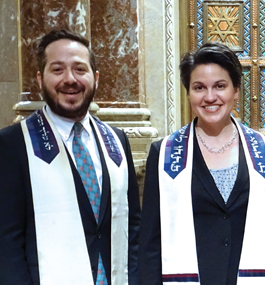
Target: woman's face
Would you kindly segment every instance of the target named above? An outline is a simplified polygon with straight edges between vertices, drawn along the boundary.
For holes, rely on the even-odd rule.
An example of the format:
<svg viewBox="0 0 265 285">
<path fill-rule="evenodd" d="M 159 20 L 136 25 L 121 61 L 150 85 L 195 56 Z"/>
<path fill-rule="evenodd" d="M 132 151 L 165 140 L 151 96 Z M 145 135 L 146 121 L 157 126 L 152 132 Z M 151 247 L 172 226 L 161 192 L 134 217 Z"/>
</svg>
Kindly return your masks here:
<svg viewBox="0 0 265 285">
<path fill-rule="evenodd" d="M 217 64 L 200 64 L 192 71 L 190 79 L 189 98 L 193 113 L 198 117 L 198 124 L 204 124 L 208 125 L 215 124 L 220 124 L 221 127 L 228 124 L 231 122 L 230 115 L 234 105 L 234 101 L 239 97 L 239 88 L 235 88 L 227 71 Z"/>
</svg>

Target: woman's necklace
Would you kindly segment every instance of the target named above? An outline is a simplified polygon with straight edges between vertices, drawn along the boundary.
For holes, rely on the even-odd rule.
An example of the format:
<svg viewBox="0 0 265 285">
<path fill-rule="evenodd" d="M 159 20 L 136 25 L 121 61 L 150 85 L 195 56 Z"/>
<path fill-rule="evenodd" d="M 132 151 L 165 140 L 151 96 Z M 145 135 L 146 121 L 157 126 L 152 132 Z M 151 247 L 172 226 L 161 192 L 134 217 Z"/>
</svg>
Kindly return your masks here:
<svg viewBox="0 0 265 285">
<path fill-rule="evenodd" d="M 206 143 L 204 139 L 198 134 L 197 135 L 197 136 L 199 140 L 205 147 L 210 153 L 219 154 L 217 153 L 222 153 L 227 150 L 228 150 L 230 145 L 232 144 L 236 137 L 236 136 L 238 132 L 236 127 L 233 133 L 233 135 L 229 142 L 224 145 L 220 148 L 216 150 L 215 151 L 216 147 L 209 147 Z"/>
</svg>

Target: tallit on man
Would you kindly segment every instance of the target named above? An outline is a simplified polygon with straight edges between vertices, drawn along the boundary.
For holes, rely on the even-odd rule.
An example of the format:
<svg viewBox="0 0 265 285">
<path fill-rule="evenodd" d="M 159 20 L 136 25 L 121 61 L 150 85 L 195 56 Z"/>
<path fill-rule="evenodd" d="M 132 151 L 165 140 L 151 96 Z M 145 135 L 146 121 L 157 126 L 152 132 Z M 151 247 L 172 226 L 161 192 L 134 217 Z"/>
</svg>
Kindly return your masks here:
<svg viewBox="0 0 265 285">
<path fill-rule="evenodd" d="M 88 109 L 97 88 L 99 76 L 94 56 L 86 39 L 79 35 L 65 30 L 54 30 L 43 37 L 38 48 L 39 70 L 37 74 L 38 82 L 47 105 L 42 109 L 33 113 L 28 119 L 0 131 L 0 206 L 1 210 L 0 221 L 0 284 L 39 284 L 43 285 L 74 284 L 82 285 L 103 284 L 111 285 L 133 284 L 138 285 L 137 274 L 137 260 L 138 234 L 140 210 L 137 182 L 128 139 L 122 131 L 107 125 L 89 114 Z"/>
</svg>

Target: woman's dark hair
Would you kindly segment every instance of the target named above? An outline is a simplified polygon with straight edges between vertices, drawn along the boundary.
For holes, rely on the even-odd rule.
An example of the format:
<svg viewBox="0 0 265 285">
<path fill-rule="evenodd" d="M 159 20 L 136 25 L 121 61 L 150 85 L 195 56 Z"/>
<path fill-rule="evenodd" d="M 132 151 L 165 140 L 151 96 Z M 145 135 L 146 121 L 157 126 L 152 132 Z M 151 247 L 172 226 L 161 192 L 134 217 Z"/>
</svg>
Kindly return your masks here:
<svg viewBox="0 0 265 285">
<path fill-rule="evenodd" d="M 59 30 L 53 30 L 44 36 L 41 40 L 38 47 L 37 54 L 38 67 L 41 74 L 42 76 L 43 74 L 46 63 L 46 55 L 45 51 L 47 46 L 53 42 L 54 42 L 61 39 L 67 39 L 78 42 L 82 44 L 88 49 L 89 54 L 89 58 L 90 64 L 94 75 L 94 77 L 97 70 L 97 67 L 95 57 L 93 51 L 91 50 L 89 41 L 85 38 L 79 34 L 63 29 Z"/>
<path fill-rule="evenodd" d="M 242 66 L 238 58 L 234 52 L 227 46 L 223 44 L 215 42 L 208 42 L 201 46 L 197 51 L 185 53 L 180 63 L 180 67 L 181 81 L 189 94 L 190 77 L 192 72 L 198 65 L 205 64 L 217 64 L 227 71 L 232 81 L 234 87 L 236 88 L 240 87 L 241 83 L 242 70 Z"/>
</svg>

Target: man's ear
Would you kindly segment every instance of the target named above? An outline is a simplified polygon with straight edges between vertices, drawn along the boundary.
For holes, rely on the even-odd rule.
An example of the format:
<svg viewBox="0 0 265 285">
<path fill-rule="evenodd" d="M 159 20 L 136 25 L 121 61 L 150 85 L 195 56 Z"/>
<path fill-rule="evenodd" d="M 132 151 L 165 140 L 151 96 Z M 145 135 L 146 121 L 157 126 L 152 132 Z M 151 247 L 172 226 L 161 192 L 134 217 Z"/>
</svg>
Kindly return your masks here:
<svg viewBox="0 0 265 285">
<path fill-rule="evenodd" d="M 99 72 L 98 69 L 95 73 L 95 84 L 96 90 L 98 88 L 99 76 Z"/>
<path fill-rule="evenodd" d="M 38 71 L 37 74 L 37 78 L 38 84 L 41 90 L 42 88 L 42 77 L 40 71 Z"/>
</svg>

